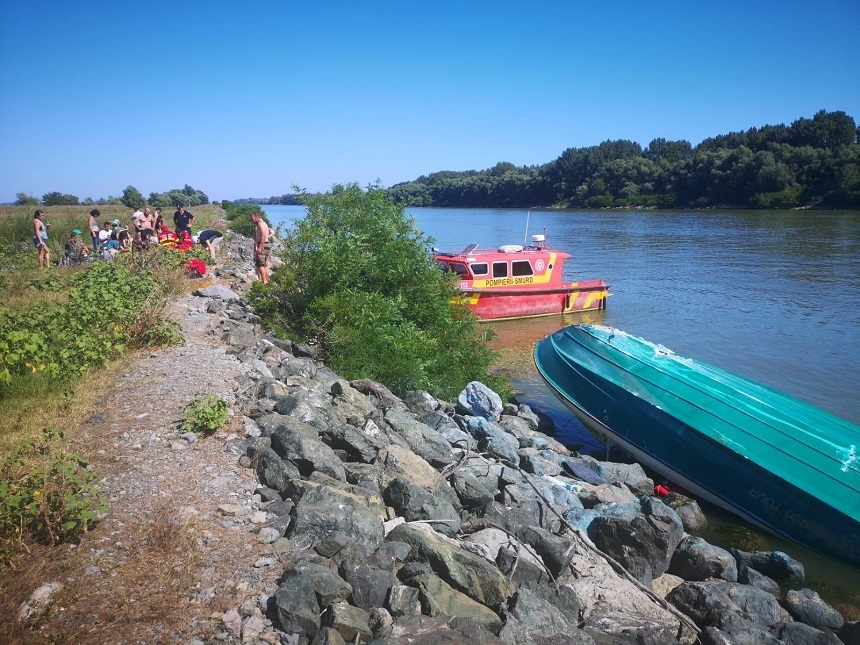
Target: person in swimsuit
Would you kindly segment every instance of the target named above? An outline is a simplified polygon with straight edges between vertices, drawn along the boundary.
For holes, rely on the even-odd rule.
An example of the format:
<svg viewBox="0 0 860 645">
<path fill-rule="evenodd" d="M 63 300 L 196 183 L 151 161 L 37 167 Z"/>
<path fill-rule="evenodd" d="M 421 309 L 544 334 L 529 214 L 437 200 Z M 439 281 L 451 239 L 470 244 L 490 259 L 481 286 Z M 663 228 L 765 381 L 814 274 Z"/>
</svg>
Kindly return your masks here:
<svg viewBox="0 0 860 645">
<path fill-rule="evenodd" d="M 269 240 L 271 234 L 271 230 L 258 211 L 251 212 L 251 218 L 255 225 L 255 232 L 254 239 L 255 245 L 254 262 L 256 269 L 261 281 L 264 285 L 268 284 L 270 271 L 269 264 L 269 259 L 271 248 L 271 244 Z"/>
<path fill-rule="evenodd" d="M 42 210 L 36 210 L 34 215 L 33 226 L 34 234 L 33 239 L 34 245 L 38 253 L 38 261 L 39 269 L 43 270 L 50 265 L 50 251 L 47 244 L 48 240 L 48 235 L 47 230 L 51 224 L 43 222 L 45 217 Z"/>
</svg>

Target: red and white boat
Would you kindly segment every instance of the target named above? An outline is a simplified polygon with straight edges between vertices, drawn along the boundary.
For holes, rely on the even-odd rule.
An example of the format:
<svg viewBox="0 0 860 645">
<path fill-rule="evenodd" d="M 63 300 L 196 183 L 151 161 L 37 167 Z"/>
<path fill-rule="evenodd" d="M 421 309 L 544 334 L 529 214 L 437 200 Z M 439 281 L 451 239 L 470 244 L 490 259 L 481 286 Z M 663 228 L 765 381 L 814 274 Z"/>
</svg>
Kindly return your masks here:
<svg viewBox="0 0 860 645">
<path fill-rule="evenodd" d="M 457 272 L 461 276 L 458 287 L 463 303 L 473 311 L 478 318 L 485 320 L 511 319 L 605 309 L 609 286 L 601 280 L 590 280 L 575 282 L 563 282 L 563 264 L 571 255 L 546 245 L 546 235 L 533 235 L 531 245 L 506 245 L 493 249 L 481 249 L 473 243 L 461 251 L 451 252 L 434 251 L 434 258 L 441 270 Z"/>
</svg>

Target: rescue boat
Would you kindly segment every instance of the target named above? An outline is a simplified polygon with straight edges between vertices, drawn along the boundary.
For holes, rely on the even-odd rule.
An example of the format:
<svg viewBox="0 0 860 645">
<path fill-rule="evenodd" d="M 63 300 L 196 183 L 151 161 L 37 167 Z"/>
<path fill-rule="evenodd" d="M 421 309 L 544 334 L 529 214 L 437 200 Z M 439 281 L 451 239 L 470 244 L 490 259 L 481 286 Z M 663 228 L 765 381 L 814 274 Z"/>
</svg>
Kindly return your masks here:
<svg viewBox="0 0 860 645">
<path fill-rule="evenodd" d="M 551 315 L 605 309 L 609 286 L 601 280 L 588 280 L 576 282 L 563 282 L 563 263 L 571 257 L 568 253 L 547 246 L 545 234 L 532 236 L 530 245 L 506 245 L 491 249 L 481 249 L 478 244 L 471 244 L 461 251 L 449 252 L 434 250 L 434 258 L 440 269 L 457 273 L 461 277 L 457 287 L 461 301 L 481 320 L 499 320 Z"/>
</svg>

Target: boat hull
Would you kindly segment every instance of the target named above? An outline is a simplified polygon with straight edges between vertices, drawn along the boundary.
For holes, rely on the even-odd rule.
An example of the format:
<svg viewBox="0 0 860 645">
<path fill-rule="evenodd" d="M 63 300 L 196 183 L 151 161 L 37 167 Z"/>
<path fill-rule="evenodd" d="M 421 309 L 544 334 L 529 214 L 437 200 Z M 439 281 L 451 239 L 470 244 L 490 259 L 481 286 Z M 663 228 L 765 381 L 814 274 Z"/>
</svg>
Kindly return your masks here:
<svg viewBox="0 0 860 645">
<path fill-rule="evenodd" d="M 725 401 L 710 401 L 699 389 L 688 390 L 680 386 L 655 393 L 660 378 L 649 373 L 649 365 L 631 360 L 607 345 L 596 341 L 584 330 L 593 326 L 579 325 L 558 332 L 536 344 L 535 365 L 555 395 L 602 441 L 618 444 L 636 459 L 692 493 L 739 515 L 748 521 L 839 560 L 860 567 L 860 501 L 850 460 L 835 465 L 836 475 L 849 483 L 840 493 L 842 500 L 835 507 L 815 491 L 822 473 L 806 473 L 802 464 L 791 463 L 795 478 L 776 471 L 756 451 L 743 446 L 744 436 L 706 411 L 727 405 Z M 780 393 L 778 402 L 788 399 L 806 414 L 815 409 Z M 709 378 L 721 378 L 722 371 L 707 365 Z M 818 410 L 824 427 L 836 418 Z M 717 398 L 728 399 L 721 385 Z M 684 368 L 699 366 L 693 362 Z M 733 377 L 733 383 L 745 380 Z M 751 416 L 746 423 L 753 427 Z"/>
<path fill-rule="evenodd" d="M 466 306 L 481 320 L 498 320 L 563 314 L 605 309 L 608 295 L 608 286 L 600 280 L 594 280 L 568 284 L 555 288 L 543 288 L 531 289 L 527 288 L 507 289 L 492 288 L 482 289 L 460 288 L 461 302 Z"/>
</svg>

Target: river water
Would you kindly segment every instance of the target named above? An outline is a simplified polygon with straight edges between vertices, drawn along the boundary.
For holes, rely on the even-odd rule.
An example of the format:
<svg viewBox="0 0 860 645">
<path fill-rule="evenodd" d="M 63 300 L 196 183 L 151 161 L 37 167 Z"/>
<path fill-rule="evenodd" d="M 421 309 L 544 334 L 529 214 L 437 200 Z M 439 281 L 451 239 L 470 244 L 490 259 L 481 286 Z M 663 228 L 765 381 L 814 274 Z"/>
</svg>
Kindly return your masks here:
<svg viewBox="0 0 860 645">
<path fill-rule="evenodd" d="M 502 360 L 499 367 L 522 393 L 519 399 L 552 416 L 565 443 L 582 445 L 581 451 L 604 457 L 604 449 L 551 395 L 533 368 L 533 343 L 563 326 L 581 321 L 609 325 L 663 345 L 682 355 L 691 356 L 752 378 L 860 425 L 860 211 L 608 211 L 409 208 L 419 227 L 435 239 L 435 247 L 456 251 L 473 242 L 485 247 L 522 243 L 534 234 L 545 233 L 549 244 L 571 254 L 564 271 L 565 280 L 602 279 L 611 285 L 607 310 L 573 315 L 493 323 Z M 784 550 L 805 562 L 809 583 L 830 598 L 846 597 L 860 607 L 860 574 L 772 536 L 756 534 L 759 548 Z M 738 523 L 710 507 L 706 511 L 714 528 L 706 539 L 726 547 Z M 303 207 L 265 206 L 272 224 L 288 223 L 303 214 Z"/>
</svg>

